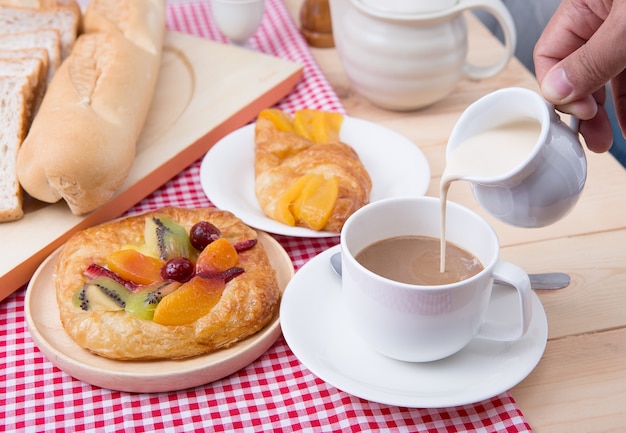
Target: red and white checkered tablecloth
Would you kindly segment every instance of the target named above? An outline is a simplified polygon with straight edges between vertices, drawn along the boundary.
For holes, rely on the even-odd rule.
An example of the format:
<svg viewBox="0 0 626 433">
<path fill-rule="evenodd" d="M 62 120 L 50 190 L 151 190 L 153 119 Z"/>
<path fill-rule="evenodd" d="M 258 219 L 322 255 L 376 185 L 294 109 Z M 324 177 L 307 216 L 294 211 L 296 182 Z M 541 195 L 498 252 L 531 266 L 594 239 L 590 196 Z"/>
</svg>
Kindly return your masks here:
<svg viewBox="0 0 626 433">
<path fill-rule="evenodd" d="M 84 430 L 113 431 L 229 431 L 236 430 L 290 432 L 295 431 L 388 431 L 452 432 L 463 431 L 492 432 L 527 432 L 532 430 L 508 392 L 479 403 L 446 409 L 413 409 L 376 404 L 350 395 L 322 381 L 298 361 L 282 337 L 259 359 L 235 374 L 207 385 L 172 393 L 136 394 L 101 389 L 76 380 L 58 369 L 40 353 L 27 331 L 23 312 L 25 291 L 23 287 L 0 304 L 0 431 L 80 431 Z M 281 0 L 267 0 L 266 12 L 262 26 L 249 44 L 257 50 L 301 63 L 304 67 L 304 79 L 291 94 L 279 103 L 280 108 L 290 111 L 306 107 L 343 112 L 341 103 L 317 65 Z M 199 160 L 127 212 L 135 213 L 170 205 L 185 207 L 212 206 L 199 185 Z M 168 6 L 167 27 L 217 41 L 227 42 L 212 23 L 209 1 L 174 2 Z M 320 239 L 303 239 L 275 236 L 291 257 L 297 270 L 319 252 L 338 243 L 338 238 Z"/>
</svg>

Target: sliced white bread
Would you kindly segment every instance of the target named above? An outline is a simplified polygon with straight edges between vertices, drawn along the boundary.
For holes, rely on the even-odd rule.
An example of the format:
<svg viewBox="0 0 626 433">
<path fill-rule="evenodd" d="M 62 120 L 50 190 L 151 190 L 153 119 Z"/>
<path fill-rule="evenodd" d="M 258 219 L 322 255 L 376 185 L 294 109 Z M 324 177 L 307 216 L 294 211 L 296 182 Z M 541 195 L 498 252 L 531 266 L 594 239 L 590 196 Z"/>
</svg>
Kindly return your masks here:
<svg viewBox="0 0 626 433">
<path fill-rule="evenodd" d="M 69 54 L 73 46 L 77 36 L 80 20 L 80 14 L 77 15 L 73 9 L 67 8 L 37 10 L 24 8 L 0 6 L 0 33 L 7 34 L 14 33 L 18 33 L 43 29 L 55 29 L 59 31 L 61 46 L 61 59 L 65 59 Z"/>
<path fill-rule="evenodd" d="M 40 0 L 0 0 L 0 6 L 14 7 L 29 8 L 36 9 L 40 7 Z"/>
<path fill-rule="evenodd" d="M 47 51 L 42 48 L 28 48 L 30 49 L 14 50 L 4 50 L 0 49 L 0 60 L 8 60 L 20 62 L 23 61 L 28 65 L 33 59 L 40 62 L 42 66 L 39 70 L 39 77 L 35 85 L 35 92 L 34 110 L 36 111 L 44 95 L 47 88 L 48 69 L 49 65 Z"/>
<path fill-rule="evenodd" d="M 14 59 L 0 59 L 0 76 L 10 76 L 23 77 L 27 78 L 29 87 L 26 91 L 26 101 L 27 119 L 30 124 L 40 104 L 43 93 L 40 88 L 46 85 L 45 79 L 46 73 L 44 66 L 40 60 L 35 58 L 26 58 L 18 60 Z"/>
<path fill-rule="evenodd" d="M 16 163 L 18 150 L 25 137 L 28 126 L 26 101 L 30 86 L 26 77 L 12 76 L 0 76 L 0 222 L 14 221 L 23 217 L 23 201 L 21 188 L 16 173 Z"/>
<path fill-rule="evenodd" d="M 60 37 L 59 31 L 54 29 L 44 29 L 25 32 L 6 34 L 0 34 L 0 50 L 21 50 L 38 48 L 46 50 L 48 59 L 47 83 L 49 83 L 54 74 L 61 64 Z"/>
<path fill-rule="evenodd" d="M 45 10 L 55 9 L 62 8 L 70 8 L 75 9 L 79 7 L 75 0 L 0 0 L 0 6 L 18 7 L 25 8 Z"/>
</svg>

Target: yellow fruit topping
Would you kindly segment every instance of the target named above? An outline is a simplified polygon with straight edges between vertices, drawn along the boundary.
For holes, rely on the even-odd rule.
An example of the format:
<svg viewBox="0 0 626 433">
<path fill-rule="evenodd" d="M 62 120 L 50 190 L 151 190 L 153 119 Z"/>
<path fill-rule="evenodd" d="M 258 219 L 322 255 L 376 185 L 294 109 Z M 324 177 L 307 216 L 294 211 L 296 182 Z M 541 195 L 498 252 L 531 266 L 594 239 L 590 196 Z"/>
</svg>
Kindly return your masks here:
<svg viewBox="0 0 626 433">
<path fill-rule="evenodd" d="M 295 131 L 292 119 L 290 115 L 278 109 L 266 109 L 260 112 L 259 117 L 266 118 L 272 122 L 277 129 L 284 132 L 295 132 Z"/>
<path fill-rule="evenodd" d="M 295 226 L 296 222 L 295 216 L 293 215 L 291 207 L 293 202 L 295 202 L 308 182 L 308 174 L 301 177 L 294 183 L 283 193 L 278 202 L 275 211 L 274 219 L 278 221 L 291 226 Z"/>
<path fill-rule="evenodd" d="M 137 250 L 133 249 L 123 249 L 113 253 L 106 257 L 106 264 L 109 269 L 124 279 L 138 284 L 147 285 L 163 280 L 159 272 L 164 264 L 162 260 L 149 256 L 143 254 Z"/>
<path fill-rule="evenodd" d="M 338 182 L 335 177 L 325 178 L 322 174 L 314 173 L 307 173 L 298 179 L 281 197 L 276 208 L 275 219 L 286 224 L 293 226 L 298 222 L 302 222 L 307 226 L 315 230 L 321 230 L 326 224 L 331 214 L 336 202 L 338 195 Z"/>
<path fill-rule="evenodd" d="M 146 256 L 152 257 L 158 259 L 159 258 L 158 254 L 157 254 L 144 243 L 142 244 L 127 244 L 122 246 L 121 249 L 122 250 L 132 249 L 137 251 Z"/>
<path fill-rule="evenodd" d="M 182 284 L 177 290 L 163 297 L 156 307 L 154 311 L 153 321 L 159 324 L 169 326 L 185 325 L 194 322 L 201 317 L 207 314 L 219 301 L 225 286 L 224 280 L 217 278 L 204 278 L 196 276 L 187 282 Z"/>
<path fill-rule="evenodd" d="M 320 111 L 309 109 L 304 109 L 295 112 L 293 123 L 295 130 L 297 134 L 319 144 L 334 142 L 339 141 L 339 133 L 344 116 L 338 113 Z"/>
<path fill-rule="evenodd" d="M 322 175 L 316 174 L 309 174 L 310 179 L 292 206 L 294 216 L 297 220 L 301 221 L 314 230 L 321 230 L 326 224 L 331 214 L 336 202 L 338 195 L 338 180 L 334 177 L 327 179 Z"/>
<path fill-rule="evenodd" d="M 262 110 L 258 117 L 268 119 L 279 131 L 295 133 L 316 143 L 321 144 L 339 141 L 339 134 L 343 120 L 343 115 L 339 113 L 322 111 L 311 109 L 303 109 L 295 112 L 293 118 L 288 114 L 278 109 L 272 109 Z"/>
</svg>

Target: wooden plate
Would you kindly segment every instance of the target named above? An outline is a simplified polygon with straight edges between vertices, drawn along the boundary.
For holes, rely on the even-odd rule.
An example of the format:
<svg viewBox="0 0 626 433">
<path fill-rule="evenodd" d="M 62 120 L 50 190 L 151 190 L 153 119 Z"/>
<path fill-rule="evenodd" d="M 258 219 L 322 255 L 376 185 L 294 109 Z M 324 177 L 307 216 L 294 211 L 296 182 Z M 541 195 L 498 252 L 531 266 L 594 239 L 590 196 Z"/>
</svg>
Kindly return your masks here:
<svg viewBox="0 0 626 433">
<path fill-rule="evenodd" d="M 49 361 L 68 374 L 86 383 L 114 390 L 132 392 L 162 392 L 179 390 L 201 385 L 223 378 L 245 367 L 267 351 L 281 333 L 278 315 L 259 332 L 229 348 L 206 355 L 180 360 L 146 361 L 115 361 L 95 355 L 79 347 L 66 333 L 60 321 L 53 278 L 54 267 L 61 251 L 57 250 L 44 261 L 35 273 L 27 289 L 25 300 L 25 316 L 28 329 L 35 343 Z M 258 238 L 265 249 L 276 274 L 278 284 L 282 293 L 294 273 L 294 267 L 287 253 L 278 242 L 265 232 L 258 232 Z"/>
</svg>

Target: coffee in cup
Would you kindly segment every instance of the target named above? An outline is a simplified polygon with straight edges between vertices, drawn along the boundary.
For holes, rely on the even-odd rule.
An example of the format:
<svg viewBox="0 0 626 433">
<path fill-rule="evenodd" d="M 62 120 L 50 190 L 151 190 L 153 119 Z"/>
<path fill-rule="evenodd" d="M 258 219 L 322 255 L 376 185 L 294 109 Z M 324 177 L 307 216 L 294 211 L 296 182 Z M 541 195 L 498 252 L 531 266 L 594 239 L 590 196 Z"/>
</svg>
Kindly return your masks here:
<svg viewBox="0 0 626 433">
<path fill-rule="evenodd" d="M 440 285 L 454 283 L 467 279 L 482 271 L 483 267 L 479 260 L 472 254 L 452 243 L 446 241 L 445 252 L 445 270 L 441 272 L 441 265 L 440 240 L 429 236 L 416 236 L 409 235 L 394 237 L 378 241 L 364 248 L 355 257 L 360 264 L 371 271 L 381 276 L 392 280 L 409 284 L 422 285 Z"/>
<path fill-rule="evenodd" d="M 447 240 L 477 259 L 483 267 L 477 273 L 462 280 L 436 285 L 407 283 L 384 277 L 362 265 L 357 259 L 360 253 L 378 242 L 408 236 L 428 237 L 435 240 L 435 246 L 441 238 L 441 208 L 439 199 L 432 197 L 401 197 L 375 201 L 363 207 L 349 217 L 341 231 L 342 287 L 347 312 L 358 335 L 372 348 L 383 355 L 402 361 L 421 362 L 443 359 L 461 350 L 475 337 L 503 341 L 516 341 L 524 335 L 530 322 L 532 297 L 528 276 L 521 268 L 499 258 L 499 241 L 493 228 L 478 214 L 454 202 L 447 203 Z M 513 286 L 518 293 L 520 319 L 514 323 L 491 323 L 486 320 L 494 279 L 501 280 Z M 434 265 L 438 265 L 438 247 L 433 247 Z"/>
</svg>

